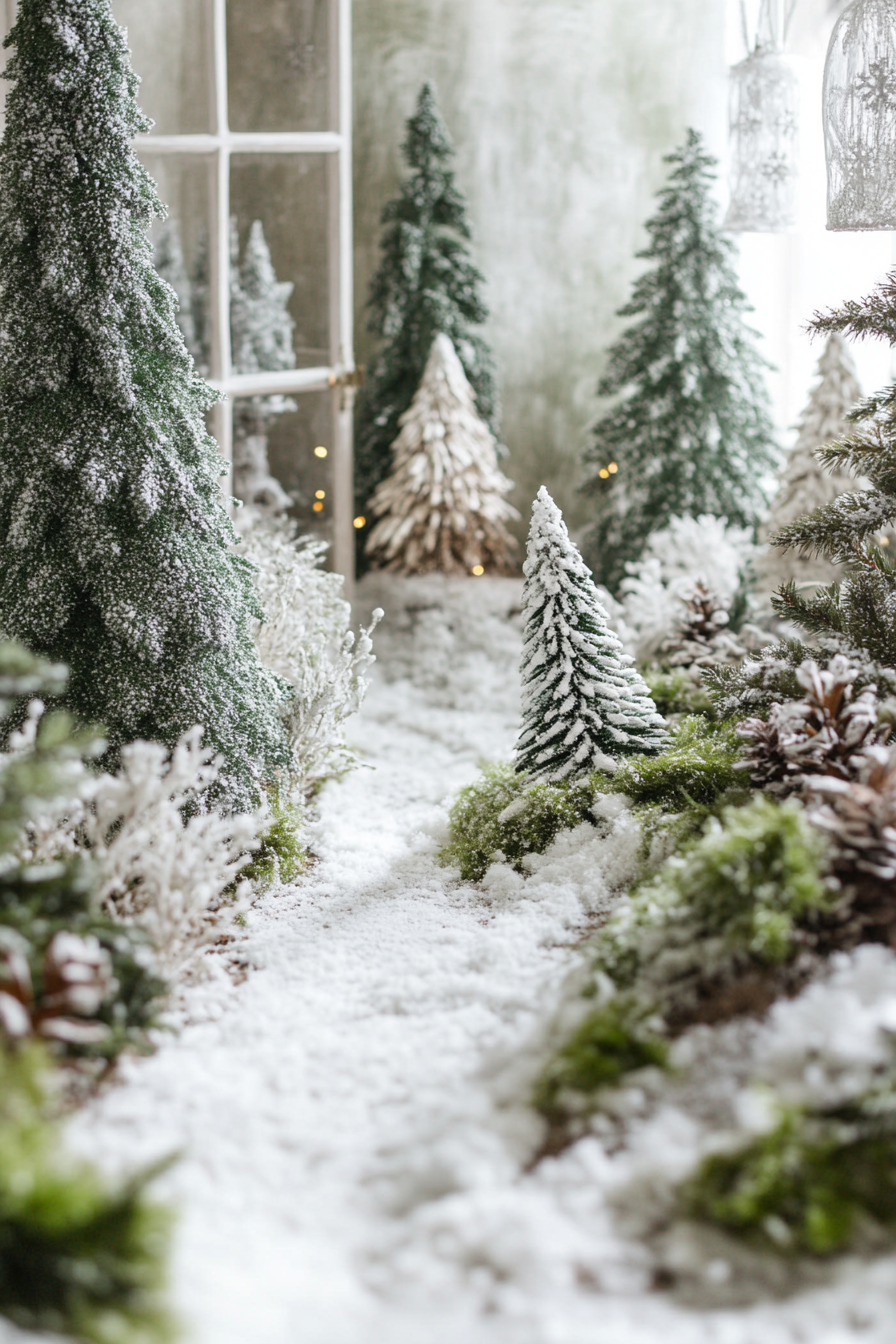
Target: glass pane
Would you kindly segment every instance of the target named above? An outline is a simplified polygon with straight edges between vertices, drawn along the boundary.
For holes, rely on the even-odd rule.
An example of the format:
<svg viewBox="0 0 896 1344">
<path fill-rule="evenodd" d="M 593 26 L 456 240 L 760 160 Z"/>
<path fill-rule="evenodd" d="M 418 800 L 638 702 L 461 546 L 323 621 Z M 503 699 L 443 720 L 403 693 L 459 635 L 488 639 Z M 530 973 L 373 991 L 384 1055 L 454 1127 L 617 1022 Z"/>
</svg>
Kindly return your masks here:
<svg viewBox="0 0 896 1344">
<path fill-rule="evenodd" d="M 133 67 L 142 80 L 140 102 L 143 109 L 155 122 L 154 134 L 203 133 L 212 131 L 212 108 L 211 39 L 208 28 L 209 8 L 206 0 L 112 0 L 115 19 L 128 30 Z"/>
<path fill-rule="evenodd" d="M 209 228 L 211 212 L 214 160 L 200 156 L 156 155 L 143 153 L 140 157 L 158 185 L 161 198 L 169 208 L 169 219 L 154 224 L 151 233 L 156 267 L 178 294 L 180 301 L 179 323 L 198 368 L 204 373 L 208 373 L 211 337 L 209 326 Z"/>
<path fill-rule="evenodd" d="M 238 132 L 316 131 L 329 129 L 329 44 L 330 0 L 228 0 L 227 15 L 229 112 L 231 129 Z"/>
<path fill-rule="evenodd" d="M 290 293 L 272 301 L 272 322 L 278 322 L 277 304 L 284 305 L 295 326 L 292 335 L 295 362 L 293 367 L 311 367 L 329 364 L 329 309 L 328 190 L 330 155 L 247 155 L 234 155 L 231 170 L 231 207 L 238 235 L 240 275 L 250 291 L 258 282 L 245 272 L 259 265 L 258 246 L 268 249 L 277 283 L 293 285 Z M 234 347 L 234 372 L 255 372 L 259 365 L 242 367 L 235 332 Z M 252 228 L 258 220 L 262 230 Z M 282 362 L 272 367 L 289 367 Z"/>
<path fill-rule="evenodd" d="M 236 402 L 234 408 L 234 493 L 248 502 L 269 503 L 287 503 L 272 497 L 281 488 L 291 499 L 290 514 L 298 520 L 301 531 L 331 540 L 333 512 L 332 467 L 333 399 L 329 392 L 302 393 L 288 399 L 262 398 Z M 266 474 L 274 478 L 274 483 L 265 480 Z"/>
</svg>

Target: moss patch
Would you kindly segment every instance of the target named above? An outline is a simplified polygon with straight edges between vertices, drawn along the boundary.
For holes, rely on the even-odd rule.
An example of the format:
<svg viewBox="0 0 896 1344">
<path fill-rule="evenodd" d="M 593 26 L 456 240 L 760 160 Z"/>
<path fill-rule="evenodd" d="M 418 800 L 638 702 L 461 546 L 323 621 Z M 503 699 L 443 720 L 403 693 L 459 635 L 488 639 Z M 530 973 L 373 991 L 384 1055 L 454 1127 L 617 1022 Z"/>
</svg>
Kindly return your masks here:
<svg viewBox="0 0 896 1344">
<path fill-rule="evenodd" d="M 825 1255 L 849 1249 L 862 1228 L 871 1224 L 892 1234 L 896 1226 L 896 1095 L 891 1084 L 837 1109 L 825 1112 L 785 1111 L 772 1131 L 753 1140 L 737 1152 L 709 1155 L 682 1189 L 682 1209 L 688 1215 L 715 1223 L 761 1246 L 779 1251 Z"/>
<path fill-rule="evenodd" d="M 606 776 L 596 776 L 577 783 L 531 784 L 508 763 L 485 765 L 481 778 L 460 792 L 449 813 L 450 841 L 440 852 L 440 861 L 446 866 L 457 866 L 465 881 L 481 880 L 491 862 L 502 859 L 519 868 L 526 855 L 544 853 L 559 832 L 595 820 L 591 811 L 598 785 L 606 785 Z"/>
</svg>

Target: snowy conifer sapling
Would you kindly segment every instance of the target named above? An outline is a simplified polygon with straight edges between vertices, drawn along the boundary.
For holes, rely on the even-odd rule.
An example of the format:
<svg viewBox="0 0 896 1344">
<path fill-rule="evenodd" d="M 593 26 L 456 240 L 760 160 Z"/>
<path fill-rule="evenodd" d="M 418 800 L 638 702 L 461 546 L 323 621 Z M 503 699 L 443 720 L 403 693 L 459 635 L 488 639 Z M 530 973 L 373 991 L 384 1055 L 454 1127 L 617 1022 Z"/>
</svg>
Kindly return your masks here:
<svg viewBox="0 0 896 1344">
<path fill-rule="evenodd" d="M 533 505 L 525 573 L 524 599 L 525 637 L 521 668 L 523 684 L 523 727 L 515 750 L 517 771 L 545 781 L 580 778 L 595 770 L 614 771 L 620 756 L 661 751 L 666 742 L 665 725 L 643 680 L 608 623 L 589 572 L 568 534 L 561 513 L 543 486 Z"/>
<path fill-rule="evenodd" d="M 356 488 L 358 512 L 364 513 L 374 490 L 390 469 L 392 446 L 398 434 L 400 417 L 408 409 L 419 385 L 436 335 L 443 332 L 451 339 L 475 393 L 478 410 L 493 432 L 497 430 L 497 402 L 490 349 L 476 329 L 488 316 L 481 294 L 483 277 L 471 262 L 468 245 L 471 234 L 464 199 L 454 184 L 453 147 L 430 84 L 423 85 L 415 113 L 408 121 L 403 153 L 411 173 L 383 213 L 382 261 L 370 285 L 370 331 L 383 342 L 360 400 L 356 452 Z"/>
<path fill-rule="evenodd" d="M 732 244 L 720 234 L 711 189 L 714 160 L 704 152 L 700 136 L 691 130 L 683 147 L 666 158 L 673 168 L 668 186 L 660 192 L 658 213 L 646 224 L 651 244 L 638 255 L 653 264 L 635 284 L 633 297 L 618 315 L 637 319 L 611 348 L 598 394 L 620 399 L 594 429 L 594 444 L 586 456 L 594 469 L 586 488 L 596 500 L 596 515 L 588 545 L 598 580 L 614 593 L 625 574 L 625 563 L 639 559 L 649 535 L 667 525 L 673 516 L 712 514 L 738 526 L 754 526 L 764 506 L 763 478 L 774 465 L 773 432 L 762 361 L 754 346 L 755 335 L 743 321 L 747 305 L 737 283 L 731 260 Z"/>
<path fill-rule="evenodd" d="M 826 470 L 817 455 L 821 448 L 852 433 L 847 416 L 862 397 L 854 364 L 842 335 L 833 332 L 829 336 L 818 365 L 819 380 L 813 390 L 800 422 L 798 438 L 781 471 L 779 489 L 773 500 L 763 533 L 766 537 L 775 535 L 795 520 L 854 488 L 855 479 L 839 471 Z M 769 595 L 782 585 L 792 581 L 798 586 L 831 584 L 839 577 L 838 569 L 832 562 L 821 557 L 793 549 L 785 552 L 770 546 L 756 566 L 758 592 Z"/>
<path fill-rule="evenodd" d="M 410 408 L 401 418 L 401 431 L 393 448 L 394 464 L 391 473 L 379 486 L 371 503 L 371 514 L 378 520 L 367 540 L 367 554 L 374 565 L 402 573 L 508 571 L 515 542 L 505 525 L 520 515 L 505 499 L 513 484 L 499 471 L 494 437 L 476 411 L 474 394 L 450 339 L 442 333 L 435 338 L 420 386 Z"/>
<path fill-rule="evenodd" d="M 175 317 L 175 295 L 154 270 L 147 228 L 164 213 L 153 182 L 133 152 L 133 138 L 151 126 L 138 107 L 125 37 L 112 18 L 110 0 L 21 0 L 16 23 L 5 44 L 15 50 L 6 72 L 12 83 L 0 156 L 0 628 L 38 653 L 72 669 L 67 701 L 80 718 L 104 724 L 113 751 L 139 737 L 173 744 L 197 723 L 223 760 L 223 789 L 230 804 L 246 803 L 289 756 L 279 716 L 282 685 L 257 659 L 251 631 L 258 612 L 250 566 L 232 553 L 234 534 L 220 495 L 222 463 L 202 417 L 216 395 L 196 376 Z"/>
<path fill-rule="evenodd" d="M 239 241 L 234 223 L 233 262 L 231 273 L 231 331 L 233 368 L 240 374 L 287 370 L 296 367 L 293 340 L 295 323 L 287 308 L 294 288 L 293 283 L 278 281 L 261 221 L 257 220 L 251 226 L 241 265 L 237 265 Z M 287 509 L 292 501 L 270 472 L 267 449 L 268 436 L 275 417 L 297 408 L 295 402 L 283 395 L 241 398 L 236 404 L 234 418 L 234 492 L 246 503 L 277 509 Z"/>
</svg>

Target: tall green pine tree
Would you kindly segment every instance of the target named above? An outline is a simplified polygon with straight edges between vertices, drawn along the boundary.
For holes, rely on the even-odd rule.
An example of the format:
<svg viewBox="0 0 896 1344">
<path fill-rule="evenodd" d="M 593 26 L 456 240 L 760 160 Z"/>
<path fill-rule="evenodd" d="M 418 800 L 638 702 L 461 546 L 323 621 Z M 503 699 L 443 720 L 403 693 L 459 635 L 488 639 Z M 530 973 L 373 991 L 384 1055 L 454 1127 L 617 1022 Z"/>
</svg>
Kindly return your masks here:
<svg viewBox="0 0 896 1344">
<path fill-rule="evenodd" d="M 497 432 L 498 407 L 491 351 L 477 328 L 488 316 L 481 294 L 484 279 L 471 261 L 468 243 L 471 237 L 464 198 L 455 185 L 454 150 L 429 82 L 422 87 L 415 114 L 409 119 L 402 151 L 411 173 L 383 212 L 382 260 L 370 286 L 370 330 L 382 343 L 359 403 L 356 454 L 356 496 L 359 512 L 364 512 L 375 489 L 389 471 L 401 416 L 409 407 L 419 386 L 435 338 L 442 332 L 451 339 L 476 396 L 477 411 L 493 432 Z"/>
<path fill-rule="evenodd" d="M 525 631 L 521 668 L 523 687 L 523 727 L 515 749 L 517 771 L 542 780 L 577 779 L 597 770 L 613 771 L 620 756 L 661 751 L 666 741 L 665 726 L 645 683 L 610 626 L 589 572 L 569 535 L 559 509 L 543 485 L 533 504 L 525 572 L 523 603 Z"/>
<path fill-rule="evenodd" d="M 42 655 L 70 665 L 69 705 L 79 717 L 104 723 L 113 755 L 118 745 L 141 736 L 171 744 L 197 723 L 223 758 L 226 802 L 244 805 L 289 757 L 278 713 L 283 687 L 258 663 L 251 624 L 260 614 L 249 564 L 233 554 L 234 533 L 219 492 L 222 463 L 202 418 L 216 396 L 196 375 L 176 321 L 174 293 L 154 271 L 147 228 L 164 212 L 153 182 L 132 151 L 133 137 L 152 125 L 140 112 L 124 34 L 114 21 L 109 0 L 21 0 L 17 22 L 9 35 L 7 129 L 0 150 L 0 629 Z"/>
<path fill-rule="evenodd" d="M 668 184 L 659 194 L 659 209 L 647 225 L 651 244 L 637 255 L 653 264 L 635 284 L 632 299 L 618 314 L 637 319 L 609 351 L 607 368 L 598 388 L 599 396 L 618 400 L 594 428 L 594 443 L 585 456 L 593 469 L 585 488 L 596 500 L 596 516 L 585 548 L 598 580 L 616 591 L 628 561 L 638 560 L 651 533 L 667 525 L 673 515 L 713 514 L 739 526 L 755 525 L 765 502 L 763 479 L 776 463 L 772 423 L 763 373 L 765 364 L 755 347 L 755 333 L 743 322 L 748 305 L 737 283 L 731 260 L 733 245 L 720 234 L 711 189 L 715 161 L 704 152 L 700 136 L 690 129 L 684 147 L 665 158 L 673 167 Z"/>
<path fill-rule="evenodd" d="M 855 432 L 819 450 L 817 458 L 830 471 L 862 478 L 866 487 L 845 492 L 788 525 L 769 539 L 772 545 L 823 557 L 844 568 L 844 578 L 812 596 L 801 595 L 793 582 L 784 586 L 772 603 L 777 613 L 803 626 L 807 631 L 839 638 L 849 650 L 861 651 L 887 667 L 896 668 L 896 557 L 890 558 L 890 537 L 896 523 L 896 386 L 891 385 L 862 401 L 844 417 L 857 427 Z M 812 327 L 818 333 L 838 333 L 851 337 L 875 337 L 896 345 L 896 270 L 869 297 L 815 317 Z"/>
</svg>

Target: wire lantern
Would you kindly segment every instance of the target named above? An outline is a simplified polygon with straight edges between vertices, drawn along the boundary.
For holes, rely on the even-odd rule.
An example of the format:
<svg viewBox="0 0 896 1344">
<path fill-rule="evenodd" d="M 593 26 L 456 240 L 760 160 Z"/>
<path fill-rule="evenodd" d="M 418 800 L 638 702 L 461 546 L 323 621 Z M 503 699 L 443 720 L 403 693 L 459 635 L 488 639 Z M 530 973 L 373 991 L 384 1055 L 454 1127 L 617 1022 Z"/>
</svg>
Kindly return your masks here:
<svg viewBox="0 0 896 1344">
<path fill-rule="evenodd" d="M 796 0 L 759 0 L 758 4 L 741 0 L 744 39 L 749 55 L 730 71 L 731 199 L 724 226 L 735 232 L 778 232 L 794 224 L 796 187 L 798 172 L 799 80 L 782 52 Z"/>
<path fill-rule="evenodd" d="M 828 182 L 827 227 L 831 230 L 896 230 L 896 0 L 853 0 L 838 20 L 829 45 L 824 78 L 824 123 Z"/>
</svg>

